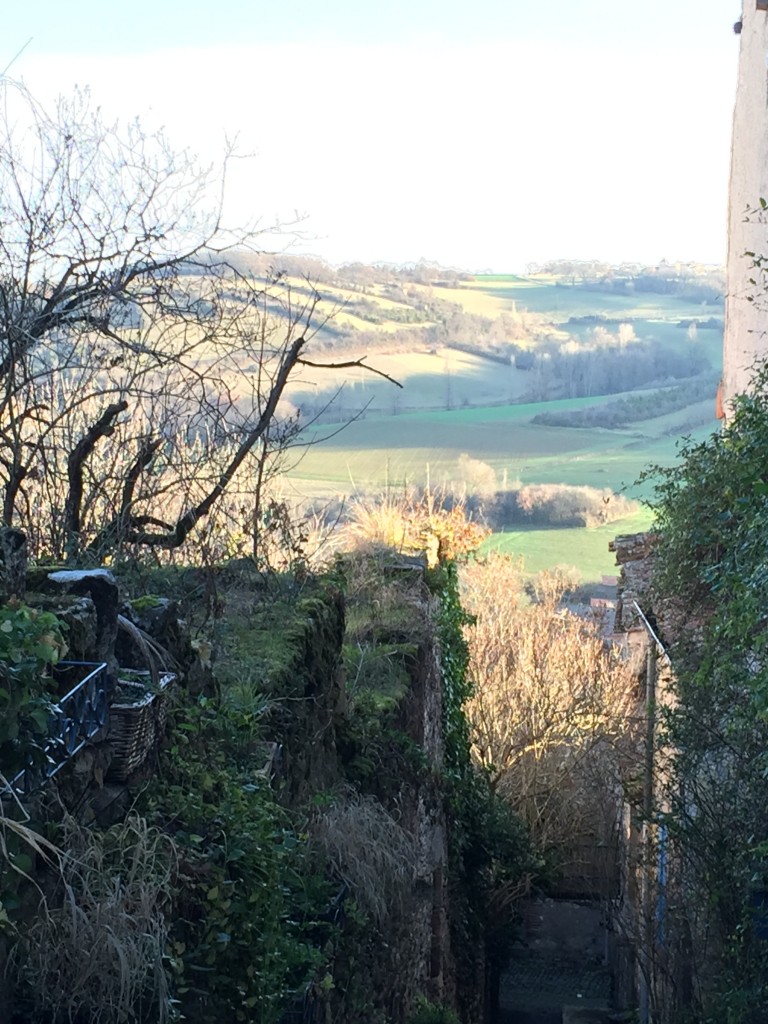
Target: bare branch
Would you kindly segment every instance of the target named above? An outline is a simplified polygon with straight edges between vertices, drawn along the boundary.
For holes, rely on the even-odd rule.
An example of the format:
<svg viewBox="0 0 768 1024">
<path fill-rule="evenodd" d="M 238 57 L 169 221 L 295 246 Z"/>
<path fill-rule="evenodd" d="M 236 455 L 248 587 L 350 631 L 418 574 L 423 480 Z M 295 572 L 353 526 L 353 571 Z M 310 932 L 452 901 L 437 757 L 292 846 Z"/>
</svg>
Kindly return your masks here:
<svg viewBox="0 0 768 1024">
<path fill-rule="evenodd" d="M 118 415 L 128 409 L 128 402 L 123 400 L 109 406 L 76 445 L 68 457 L 67 464 L 69 487 L 65 509 L 65 530 L 68 535 L 75 538 L 79 535 L 83 486 L 83 465 L 93 451 L 99 439 L 109 436 L 114 431 L 114 422 Z"/>
<path fill-rule="evenodd" d="M 315 368 L 328 369 L 361 368 L 385 379 L 391 383 L 402 389 L 404 385 L 384 372 L 376 368 L 369 366 L 365 361 L 366 356 L 359 359 L 336 363 L 318 363 L 302 358 L 297 360 L 298 364 Z"/>
</svg>

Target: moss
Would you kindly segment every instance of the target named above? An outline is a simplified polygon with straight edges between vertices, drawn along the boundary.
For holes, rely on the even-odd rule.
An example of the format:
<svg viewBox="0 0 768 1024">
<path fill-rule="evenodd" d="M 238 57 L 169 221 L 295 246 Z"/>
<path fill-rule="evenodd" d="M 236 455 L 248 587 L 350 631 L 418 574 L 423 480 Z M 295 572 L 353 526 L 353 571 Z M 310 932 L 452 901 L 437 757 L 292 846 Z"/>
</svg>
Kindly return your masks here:
<svg viewBox="0 0 768 1024">
<path fill-rule="evenodd" d="M 250 610 L 228 617 L 225 637 L 225 655 L 220 665 L 220 675 L 225 683 L 247 671 L 249 675 L 260 680 L 266 692 L 277 698 L 301 695 L 314 688 L 312 680 L 332 672 L 337 664 L 343 626 L 343 615 L 338 592 L 321 590 L 318 594 L 295 602 L 285 599 L 269 602 L 257 602 Z"/>
<path fill-rule="evenodd" d="M 413 665 L 418 652 L 418 644 L 412 643 L 388 644 L 384 643 L 354 644 L 346 643 L 344 649 L 344 662 L 349 692 L 355 694 L 364 691 L 368 692 L 373 700 L 382 710 L 394 707 L 407 692 L 411 682 Z"/>
<path fill-rule="evenodd" d="M 145 611 L 159 607 L 163 604 L 163 598 L 154 594 L 148 594 L 143 596 L 135 598 L 130 601 L 131 606 L 136 612 L 141 613 Z"/>
</svg>

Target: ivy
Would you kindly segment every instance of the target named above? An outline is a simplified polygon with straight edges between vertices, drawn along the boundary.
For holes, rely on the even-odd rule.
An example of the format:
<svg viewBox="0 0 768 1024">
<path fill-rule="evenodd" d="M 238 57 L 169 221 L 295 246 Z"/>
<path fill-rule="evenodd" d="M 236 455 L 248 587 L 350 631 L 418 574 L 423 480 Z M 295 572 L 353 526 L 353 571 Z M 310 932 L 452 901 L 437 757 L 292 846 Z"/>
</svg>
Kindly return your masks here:
<svg viewBox="0 0 768 1024">
<path fill-rule="evenodd" d="M 532 846 L 525 828 L 505 804 L 494 796 L 487 775 L 472 759 L 470 729 L 464 706 L 473 692 L 469 674 L 469 651 L 463 628 L 473 621 L 460 602 L 457 565 L 448 561 L 430 573 L 430 583 L 439 600 L 437 625 L 443 685 L 443 717 L 445 752 L 444 779 L 449 811 L 449 868 L 451 877 L 453 946 L 457 953 L 457 989 L 464 1018 L 470 1019 L 478 1013 L 471 1000 L 478 973 L 485 965 L 484 953 L 487 948 L 490 965 L 495 968 L 505 956 L 511 918 L 508 906 L 498 914 L 494 896 L 511 879 L 518 879 L 530 871 L 534 862 Z"/>
<path fill-rule="evenodd" d="M 458 785 L 472 769 L 470 750 L 469 726 L 464 708 L 472 690 L 468 672 L 469 652 L 463 630 L 472 620 L 461 604 L 459 593 L 457 569 L 455 562 L 449 562 L 434 570 L 432 578 L 433 587 L 437 581 L 439 602 L 438 630 L 443 688 L 443 713 L 446 775 Z"/>
<path fill-rule="evenodd" d="M 240 1021 L 250 1024 L 277 1024 L 293 998 L 307 983 L 319 961 L 317 912 L 327 900 L 327 886 L 309 873 L 304 874 L 304 844 L 285 810 L 277 804 L 268 781 L 248 766 L 239 764 L 228 749 L 233 723 L 228 707 L 202 701 L 197 708 L 185 708 L 184 721 L 177 726 L 174 745 L 166 752 L 161 778 L 142 797 L 142 809 L 172 836 L 179 852 L 180 864 L 169 951 L 178 999 L 185 1017 L 201 1024 L 222 1024 Z M 234 718 L 235 730 L 242 724 Z"/>
<path fill-rule="evenodd" d="M 768 437 L 768 365 L 755 373 L 750 393 L 737 397 L 728 426 L 702 443 L 686 442 L 675 467 L 651 469 L 645 476 L 656 484 L 651 506 L 656 514 L 657 548 L 653 583 L 655 608 L 676 613 L 677 627 L 667 636 L 675 669 L 674 698 L 661 717 L 661 741 L 670 753 L 659 811 L 679 852 L 679 885 L 688 909 L 684 926 L 697 944 L 706 931 L 718 967 L 697 980 L 697 1020 L 742 1023 L 758 1019 L 768 992 L 768 955 L 758 927 L 767 883 L 768 827 L 763 810 L 768 802 Z"/>
</svg>

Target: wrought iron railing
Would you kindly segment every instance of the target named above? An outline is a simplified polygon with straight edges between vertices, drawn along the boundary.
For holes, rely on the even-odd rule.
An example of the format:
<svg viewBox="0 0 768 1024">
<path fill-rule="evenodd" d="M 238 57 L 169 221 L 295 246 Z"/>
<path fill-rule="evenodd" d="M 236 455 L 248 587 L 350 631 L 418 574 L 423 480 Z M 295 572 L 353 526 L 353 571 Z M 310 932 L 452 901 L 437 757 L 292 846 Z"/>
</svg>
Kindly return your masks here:
<svg viewBox="0 0 768 1024">
<path fill-rule="evenodd" d="M 41 764 L 24 768 L 12 779 L 10 786 L 17 795 L 24 796 L 39 788 L 46 780 L 51 778 L 91 740 L 95 738 L 106 726 L 109 718 L 108 700 L 109 680 L 106 663 L 86 662 L 62 662 L 56 667 L 59 675 L 86 670 L 87 674 L 81 679 L 51 707 L 48 726 L 49 737 L 43 748 L 43 760 Z"/>
</svg>

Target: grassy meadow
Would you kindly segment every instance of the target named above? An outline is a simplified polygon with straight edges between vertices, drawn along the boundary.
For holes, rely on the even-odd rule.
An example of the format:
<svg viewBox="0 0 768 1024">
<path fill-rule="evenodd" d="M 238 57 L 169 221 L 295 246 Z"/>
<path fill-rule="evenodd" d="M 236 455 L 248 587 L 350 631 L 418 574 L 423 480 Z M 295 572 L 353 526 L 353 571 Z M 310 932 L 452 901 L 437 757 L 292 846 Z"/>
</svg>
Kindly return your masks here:
<svg viewBox="0 0 768 1024">
<path fill-rule="evenodd" d="M 581 528 L 510 530 L 493 534 L 482 546 L 481 553 L 497 551 L 523 558 L 526 572 L 532 574 L 557 568 L 573 572 L 582 583 L 599 582 L 603 575 L 616 575 L 618 570 L 614 562 L 614 556 L 608 549 L 609 542 L 618 534 L 639 532 L 649 528 L 653 519 L 649 510 L 642 508 L 635 514 L 595 528 Z"/>
<path fill-rule="evenodd" d="M 531 373 L 493 359 L 443 346 L 387 346 L 386 335 L 398 325 L 384 321 L 376 326 L 383 341 L 367 354 L 369 363 L 400 381 L 402 389 L 359 369 L 322 374 L 311 370 L 291 386 L 289 400 L 304 411 L 324 410 L 323 421 L 310 427 L 307 436 L 318 443 L 294 452 L 287 478 L 293 493 L 322 501 L 422 484 L 474 493 L 480 482 L 473 466 L 483 463 L 482 484 L 486 491 L 495 473 L 495 489 L 502 492 L 517 483 L 588 485 L 640 499 L 649 493 L 634 482 L 650 464 L 668 465 L 674 461 L 682 436 L 702 438 L 717 428 L 713 401 L 696 401 L 682 409 L 615 428 L 542 426 L 531 421 L 539 412 L 586 409 L 617 400 L 618 395 L 531 401 Z M 448 287 L 410 286 L 409 297 L 430 294 L 473 314 L 492 319 L 507 313 L 545 316 L 553 331 L 581 337 L 587 327 L 567 322 L 572 317 L 597 316 L 632 324 L 636 337 L 654 339 L 676 350 L 698 345 L 715 370 L 722 365 L 722 336 L 719 330 L 701 329 L 691 338 L 684 321 L 721 316 L 721 310 L 660 294 L 619 295 L 537 278 L 487 276 Z M 606 546 L 615 534 L 648 528 L 651 513 L 640 505 L 636 513 L 597 528 L 539 529 L 509 528 L 493 535 L 484 546 L 523 556 L 529 573 L 553 566 L 572 566 L 585 583 L 612 572 L 613 558 Z M 386 309 L 390 303 L 379 284 L 366 290 L 366 298 Z M 344 288 L 336 288 L 328 301 L 345 302 Z"/>
<path fill-rule="evenodd" d="M 336 394 L 331 419 L 341 422 L 360 414 L 396 415 L 406 411 L 451 409 L 458 406 L 475 407 L 520 401 L 529 386 L 528 374 L 510 365 L 504 366 L 497 362 L 455 349 L 440 347 L 433 350 L 410 352 L 376 352 L 367 356 L 367 361 L 402 384 L 402 389 L 364 369 L 305 372 L 291 383 L 287 392 L 288 399 L 299 408 L 320 407 Z"/>
<path fill-rule="evenodd" d="M 456 290 L 458 294 L 466 293 L 486 297 L 485 301 L 490 304 L 515 302 L 529 311 L 552 315 L 553 320 L 565 320 L 573 316 L 600 315 L 618 319 L 632 320 L 637 318 L 675 320 L 700 316 L 702 312 L 701 305 L 669 296 L 652 293 L 640 293 L 629 295 L 598 291 L 578 285 L 565 284 L 545 276 L 526 278 L 488 275 L 477 277 Z"/>
</svg>

